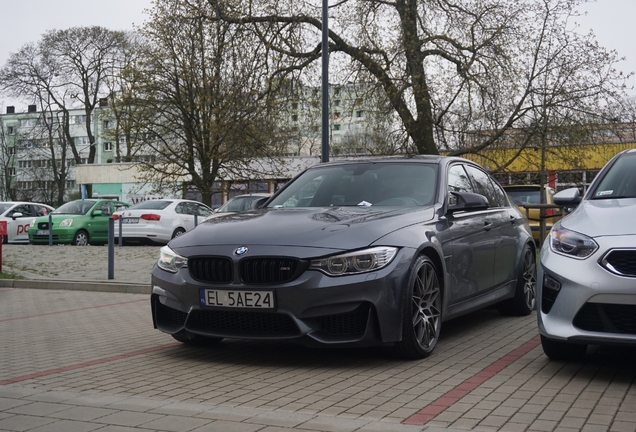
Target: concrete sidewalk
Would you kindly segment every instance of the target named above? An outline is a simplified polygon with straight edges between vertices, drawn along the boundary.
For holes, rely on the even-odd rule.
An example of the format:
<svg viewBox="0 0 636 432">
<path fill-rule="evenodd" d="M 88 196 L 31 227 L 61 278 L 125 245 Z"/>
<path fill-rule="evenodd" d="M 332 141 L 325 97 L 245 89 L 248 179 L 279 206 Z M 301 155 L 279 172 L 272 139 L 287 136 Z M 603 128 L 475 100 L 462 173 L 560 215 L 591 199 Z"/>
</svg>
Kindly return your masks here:
<svg viewBox="0 0 636 432">
<path fill-rule="evenodd" d="M 56 245 L 4 244 L 2 248 L 2 271 L 22 276 L 25 279 L 0 279 L 0 287 L 67 289 L 137 293 L 149 293 L 151 271 L 159 255 L 160 246 L 127 246 L 114 248 L 114 263 L 113 279 L 108 279 L 108 246 L 86 246 Z"/>
</svg>

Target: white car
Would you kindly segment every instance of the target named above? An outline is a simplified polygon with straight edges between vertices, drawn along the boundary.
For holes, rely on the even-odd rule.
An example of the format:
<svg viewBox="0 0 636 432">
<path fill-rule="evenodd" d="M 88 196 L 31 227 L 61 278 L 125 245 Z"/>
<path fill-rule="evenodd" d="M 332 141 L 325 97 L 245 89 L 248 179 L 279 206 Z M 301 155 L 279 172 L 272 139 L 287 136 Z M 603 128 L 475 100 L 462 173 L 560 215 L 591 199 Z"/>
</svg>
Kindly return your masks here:
<svg viewBox="0 0 636 432">
<path fill-rule="evenodd" d="M 141 202 L 122 211 L 115 212 L 112 216 L 115 220 L 114 229 L 115 241 L 119 240 L 119 227 L 122 226 L 122 242 L 136 242 L 166 244 L 172 239 L 194 228 L 196 215 L 198 224 L 214 212 L 211 208 L 197 201 L 178 199 L 163 199 Z"/>
<path fill-rule="evenodd" d="M 48 215 L 54 208 L 45 204 L 26 202 L 18 202 L 13 201 L 9 202 L 0 202 L 0 221 L 6 221 L 7 227 L 7 234 L 2 236 L 2 243 L 29 243 L 28 231 L 33 221 L 38 217 Z"/>
</svg>

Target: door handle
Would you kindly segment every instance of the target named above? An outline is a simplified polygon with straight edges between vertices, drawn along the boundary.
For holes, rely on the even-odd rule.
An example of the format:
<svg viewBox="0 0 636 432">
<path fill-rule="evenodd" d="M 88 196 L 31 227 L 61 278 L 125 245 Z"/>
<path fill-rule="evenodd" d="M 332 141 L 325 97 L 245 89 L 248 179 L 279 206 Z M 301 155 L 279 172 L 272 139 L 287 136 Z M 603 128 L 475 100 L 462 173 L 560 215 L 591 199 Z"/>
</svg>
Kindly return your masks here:
<svg viewBox="0 0 636 432">
<path fill-rule="evenodd" d="M 485 221 L 484 226 L 484 230 L 488 231 L 492 229 L 493 225 L 492 222 L 488 221 Z"/>
<path fill-rule="evenodd" d="M 512 215 L 510 215 L 510 223 L 513 224 L 516 222 L 516 217 Z"/>
</svg>

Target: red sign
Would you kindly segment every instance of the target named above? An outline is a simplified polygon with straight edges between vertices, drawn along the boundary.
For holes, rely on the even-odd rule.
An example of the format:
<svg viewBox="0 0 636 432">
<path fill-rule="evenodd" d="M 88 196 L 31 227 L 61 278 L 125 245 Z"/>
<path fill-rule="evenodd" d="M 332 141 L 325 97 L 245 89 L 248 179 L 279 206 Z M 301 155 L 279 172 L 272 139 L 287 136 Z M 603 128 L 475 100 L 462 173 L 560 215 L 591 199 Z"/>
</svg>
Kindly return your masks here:
<svg viewBox="0 0 636 432">
<path fill-rule="evenodd" d="M 5 221 L 0 221 L 0 235 L 7 235 L 7 222 Z"/>
</svg>

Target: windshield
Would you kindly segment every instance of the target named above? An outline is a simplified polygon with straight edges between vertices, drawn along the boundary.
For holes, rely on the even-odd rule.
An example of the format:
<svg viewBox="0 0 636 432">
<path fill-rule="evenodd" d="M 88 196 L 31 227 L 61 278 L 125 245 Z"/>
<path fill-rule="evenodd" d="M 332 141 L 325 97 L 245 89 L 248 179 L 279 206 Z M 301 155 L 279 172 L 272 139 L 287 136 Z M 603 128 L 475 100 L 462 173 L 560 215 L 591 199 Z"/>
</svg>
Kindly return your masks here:
<svg viewBox="0 0 636 432">
<path fill-rule="evenodd" d="M 142 209 L 163 210 L 172 203 L 172 201 L 160 200 L 152 200 L 148 201 L 145 201 L 134 205 L 128 208 L 128 210 L 138 209 Z"/>
<path fill-rule="evenodd" d="M 257 200 L 264 197 L 260 196 L 241 196 L 230 199 L 226 204 L 218 208 L 217 212 L 238 212 L 243 211 L 250 210 L 252 203 Z"/>
<path fill-rule="evenodd" d="M 84 215 L 88 213 L 91 208 L 95 205 L 95 201 L 77 200 L 65 204 L 61 206 L 52 212 L 54 214 L 63 214 L 80 215 Z"/>
<path fill-rule="evenodd" d="M 605 174 L 593 193 L 591 199 L 606 199 L 629 198 L 636 198 L 636 154 L 628 153 L 618 158 Z"/>
<path fill-rule="evenodd" d="M 283 207 L 373 206 L 390 206 L 407 207 L 429 205 L 433 203 L 436 197 L 437 165 L 422 163 L 371 162 L 339 165 L 310 169 L 297 178 L 276 197 L 267 207 Z"/>
</svg>

